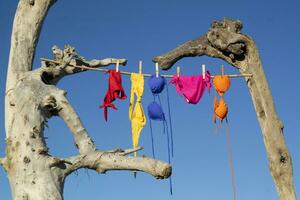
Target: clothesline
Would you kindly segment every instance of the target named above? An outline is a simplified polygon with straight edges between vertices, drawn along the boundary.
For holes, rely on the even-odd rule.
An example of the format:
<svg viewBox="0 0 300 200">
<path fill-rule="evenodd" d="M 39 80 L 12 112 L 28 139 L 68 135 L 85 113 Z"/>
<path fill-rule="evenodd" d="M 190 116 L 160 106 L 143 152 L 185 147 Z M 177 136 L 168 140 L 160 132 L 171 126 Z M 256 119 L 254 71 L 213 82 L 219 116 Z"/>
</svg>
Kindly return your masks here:
<svg viewBox="0 0 300 200">
<path fill-rule="evenodd" d="M 109 72 L 109 81 L 108 90 L 105 96 L 103 105 L 99 106 L 100 108 L 104 108 L 104 117 L 107 122 L 108 107 L 109 108 L 117 109 L 113 103 L 116 98 L 123 100 L 127 97 L 122 86 L 121 74 L 127 75 L 131 75 L 131 82 L 132 86 L 130 95 L 129 118 L 131 120 L 132 134 L 132 143 L 134 148 L 138 147 L 139 138 L 142 130 L 145 126 L 146 122 L 146 118 L 141 101 L 144 89 L 144 77 L 150 77 L 148 84 L 152 93 L 153 93 L 154 99 L 147 107 L 150 126 L 153 159 L 155 158 L 153 137 L 151 120 L 163 121 L 163 131 L 167 137 L 168 159 L 168 163 L 171 164 L 171 157 L 173 157 L 173 136 L 171 115 L 168 91 L 168 86 L 167 89 L 168 115 L 169 121 L 166 120 L 158 94 L 159 95 L 163 91 L 164 85 L 168 83 L 161 77 L 172 78 L 170 83 L 174 84 L 178 94 L 184 97 L 186 102 L 192 104 L 197 104 L 202 96 L 205 90 L 211 88 L 211 78 L 214 78 L 213 85 L 220 97 L 219 99 L 214 98 L 214 123 L 216 123 L 216 119 L 227 120 L 228 107 L 223 98 L 223 94 L 230 88 L 230 78 L 243 77 L 252 77 L 252 74 L 237 74 L 222 76 L 211 76 L 205 72 L 205 65 L 202 65 L 202 77 L 198 77 L 180 76 L 180 67 L 177 67 L 177 72 L 178 78 L 173 75 L 163 74 L 165 75 L 158 76 L 158 64 L 156 63 L 155 70 L 156 78 L 151 74 L 146 74 L 141 72 L 141 60 L 139 66 L 139 73 L 128 72 L 119 70 L 119 62 L 117 61 L 116 66 L 116 70 L 109 71 L 108 69 L 94 68 L 81 65 L 68 64 L 75 68 L 105 72 Z M 234 199 L 236 200 L 236 193 L 235 178 L 232 157 L 232 151 L 230 141 L 230 132 L 228 123 L 226 123 L 226 130 L 232 180 L 232 184 Z M 43 58 L 41 58 L 42 61 L 54 63 L 59 65 L 61 63 L 57 61 Z M 172 180 L 170 176 L 169 182 L 171 196 L 172 194 Z M 224 75 L 224 67 L 222 64 L 221 69 L 221 75 Z M 134 106 L 134 96 L 136 96 L 136 102 Z M 116 92 L 117 95 L 109 95 Z M 155 97 L 159 98 L 157 103 Z M 192 85 L 198 87 L 189 87 Z M 136 158 L 136 151 L 134 155 Z"/>
<path fill-rule="evenodd" d="M 79 66 L 70 64 L 68 65 L 77 68 L 91 70 L 103 72 L 108 72 L 108 69 L 95 68 L 91 67 L 83 66 L 84 65 Z M 250 74 L 229 74 L 228 77 L 232 78 L 247 77 L 251 77 L 254 75 Z M 42 61 L 51 62 L 56 64 L 60 64 L 60 62 L 54 60 L 43 58 L 41 58 Z M 175 75 L 161 74 L 159 74 L 163 77 L 167 78 L 171 78 Z M 119 72 L 122 74 L 127 75 L 131 75 L 132 73 L 133 72 L 121 71 Z M 154 74 L 142 73 L 144 77 L 150 77 Z M 214 78 L 214 75 L 211 75 L 211 78 Z"/>
</svg>

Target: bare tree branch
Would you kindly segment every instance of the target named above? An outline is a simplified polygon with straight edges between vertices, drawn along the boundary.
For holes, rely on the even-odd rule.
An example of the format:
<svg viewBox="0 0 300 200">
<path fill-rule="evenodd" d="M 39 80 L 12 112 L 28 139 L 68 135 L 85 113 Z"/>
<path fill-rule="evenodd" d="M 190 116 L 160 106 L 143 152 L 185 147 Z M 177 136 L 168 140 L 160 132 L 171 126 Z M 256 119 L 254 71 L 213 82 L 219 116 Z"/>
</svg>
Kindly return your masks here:
<svg viewBox="0 0 300 200">
<path fill-rule="evenodd" d="M 238 68 L 241 73 L 246 73 L 253 74 L 252 78 L 246 77 L 245 79 L 247 83 L 261 128 L 266 150 L 268 156 L 270 171 L 275 183 L 281 200 L 296 200 L 296 195 L 294 189 L 292 163 L 291 157 L 285 142 L 283 134 L 283 125 L 276 112 L 275 107 L 271 93 L 261 62 L 257 48 L 254 41 L 248 36 L 241 33 L 242 23 L 237 20 L 224 19 L 223 21 L 214 21 L 207 34 L 195 40 L 189 41 L 168 52 L 153 59 L 154 62 L 158 62 L 162 69 L 169 69 L 175 62 L 184 57 L 199 56 L 205 55 L 222 59 L 226 61 L 230 64 Z"/>
<path fill-rule="evenodd" d="M 143 149 L 143 147 L 139 146 L 139 147 L 128 149 L 125 150 L 119 147 L 117 148 L 115 148 L 111 150 L 106 151 L 106 152 L 111 153 L 117 153 L 124 156 L 127 155 L 128 155 L 135 152 L 139 151 Z"/>
<path fill-rule="evenodd" d="M 71 74 L 83 71 L 87 71 L 84 69 L 80 69 L 72 67 L 74 66 L 84 66 L 92 68 L 102 67 L 117 63 L 118 62 L 122 65 L 126 65 L 127 61 L 126 59 L 107 58 L 98 60 L 96 59 L 90 60 L 90 61 L 81 56 L 76 52 L 75 48 L 69 45 L 65 45 L 63 52 L 59 47 L 55 46 L 52 47 L 52 51 L 54 56 L 54 60 L 61 65 L 63 63 L 68 63 L 64 67 L 63 66 L 64 70 L 67 74 Z M 68 60 L 67 61 L 67 62 L 64 61 Z"/>
<path fill-rule="evenodd" d="M 81 56 L 79 56 L 75 50 L 75 48 L 69 45 L 66 45 L 63 51 L 59 47 L 55 46 L 52 47 L 52 51 L 54 56 L 54 60 L 42 58 L 42 64 L 41 68 L 37 69 L 34 73 L 40 75 L 46 84 L 51 84 L 56 85 L 59 80 L 65 76 L 87 71 L 88 69 L 77 68 L 79 66 L 93 68 L 104 67 L 112 64 L 116 64 L 118 62 L 122 65 L 126 65 L 127 61 L 126 59 L 108 58 L 98 60 L 96 59 L 91 60 L 87 60 Z"/>
<path fill-rule="evenodd" d="M 99 173 L 104 173 L 111 170 L 120 170 L 141 171 L 146 172 L 159 179 L 168 178 L 171 174 L 172 169 L 170 165 L 165 162 L 157 160 L 147 157 L 129 157 L 123 156 L 130 152 L 131 153 L 140 149 L 132 149 L 123 151 L 127 153 L 121 153 L 115 152 L 117 153 L 99 151 L 93 152 L 89 154 L 84 155 L 80 155 L 66 159 L 70 163 L 73 165 L 68 165 L 66 169 L 66 173 L 68 174 L 78 169 L 83 168 L 87 168 L 95 170 Z"/>
<path fill-rule="evenodd" d="M 247 37 L 239 34 L 235 34 L 228 32 L 223 31 L 219 33 L 215 33 L 212 29 L 208 33 L 194 40 L 191 40 L 181 45 L 165 54 L 158 56 L 153 59 L 153 62 L 157 62 L 162 69 L 166 70 L 173 66 L 177 61 L 185 57 L 191 57 L 207 55 L 213 57 L 222 59 L 226 61 L 236 67 L 241 67 L 242 63 L 239 59 L 235 59 L 235 55 L 241 55 L 242 53 L 236 50 L 233 52 L 226 52 L 225 46 L 231 49 L 235 49 L 231 46 L 237 46 L 244 49 L 244 43 L 248 43 Z M 226 44 L 220 45 L 221 42 L 219 40 L 215 41 L 211 38 L 218 34 L 218 39 L 222 33 L 223 38 L 232 38 L 228 41 L 226 41 Z M 217 48 L 215 46 L 218 46 L 224 50 Z M 212 43 L 213 41 L 216 45 L 214 46 Z"/>
<path fill-rule="evenodd" d="M 143 149 L 143 147 L 138 147 L 134 148 L 125 150 L 124 151 L 119 153 L 120 155 L 125 156 L 133 153 L 139 151 Z"/>
</svg>

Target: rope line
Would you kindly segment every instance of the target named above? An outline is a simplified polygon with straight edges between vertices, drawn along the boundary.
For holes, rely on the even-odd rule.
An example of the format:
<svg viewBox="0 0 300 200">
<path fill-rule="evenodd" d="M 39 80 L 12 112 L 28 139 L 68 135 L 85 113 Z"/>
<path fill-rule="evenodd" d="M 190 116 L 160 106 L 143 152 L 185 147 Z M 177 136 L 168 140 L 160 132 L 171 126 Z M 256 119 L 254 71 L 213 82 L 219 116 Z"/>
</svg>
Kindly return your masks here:
<svg viewBox="0 0 300 200">
<path fill-rule="evenodd" d="M 228 123 L 226 121 L 226 135 L 228 147 L 228 151 L 230 160 L 230 165 L 232 176 L 232 187 L 234 196 L 234 200 L 236 200 L 236 191 L 235 176 L 233 164 L 233 160 L 232 151 L 230 139 L 230 128 Z"/>
<path fill-rule="evenodd" d="M 89 70 L 91 70 L 103 72 L 108 72 L 108 69 L 104 69 L 98 68 L 89 67 L 82 65 L 81 66 L 73 65 L 70 64 L 68 65 L 77 68 L 79 68 Z M 232 74 L 230 75 L 227 76 L 231 78 L 247 77 L 251 77 L 254 75 L 250 74 Z M 43 58 L 41 58 L 42 61 L 51 62 L 56 64 L 60 64 L 60 62 L 54 60 Z M 159 74 L 163 77 L 167 78 L 171 78 L 175 75 L 165 74 Z M 134 72 L 121 71 L 119 70 L 120 73 L 126 75 L 130 75 Z M 154 74 L 142 73 L 144 77 L 150 77 Z M 214 75 L 211 75 L 211 78 L 214 78 Z"/>
</svg>

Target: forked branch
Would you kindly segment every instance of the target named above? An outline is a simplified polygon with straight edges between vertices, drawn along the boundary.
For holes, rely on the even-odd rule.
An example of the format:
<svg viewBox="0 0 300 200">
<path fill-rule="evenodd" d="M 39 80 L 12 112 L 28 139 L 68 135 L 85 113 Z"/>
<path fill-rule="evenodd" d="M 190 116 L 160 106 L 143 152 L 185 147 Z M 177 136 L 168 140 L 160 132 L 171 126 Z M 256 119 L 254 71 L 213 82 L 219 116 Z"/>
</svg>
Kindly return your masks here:
<svg viewBox="0 0 300 200">
<path fill-rule="evenodd" d="M 130 157 L 125 155 L 135 152 L 142 148 L 137 148 L 135 149 L 130 149 L 122 151 L 113 152 L 105 151 L 97 151 L 84 155 L 80 155 L 66 159 L 68 163 L 72 163 L 67 166 L 66 173 L 68 174 L 78 169 L 83 168 L 87 168 L 95 170 L 99 173 L 104 173 L 111 170 L 120 170 L 141 171 L 146 172 L 159 179 L 168 178 L 171 174 L 172 169 L 170 165 L 165 162 L 157 160 L 147 157 Z"/>
</svg>

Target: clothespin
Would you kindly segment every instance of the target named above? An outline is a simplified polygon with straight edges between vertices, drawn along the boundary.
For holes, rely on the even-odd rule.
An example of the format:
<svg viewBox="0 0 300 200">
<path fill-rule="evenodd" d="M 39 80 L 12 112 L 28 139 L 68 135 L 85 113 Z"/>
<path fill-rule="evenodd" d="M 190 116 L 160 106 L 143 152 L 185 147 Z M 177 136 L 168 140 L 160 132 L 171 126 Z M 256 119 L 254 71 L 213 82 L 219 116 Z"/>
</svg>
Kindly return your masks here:
<svg viewBox="0 0 300 200">
<path fill-rule="evenodd" d="M 177 77 L 181 76 L 180 75 L 180 67 L 178 65 L 177 70 Z"/>
<path fill-rule="evenodd" d="M 205 79 L 205 64 L 202 64 L 202 78 Z"/>
<path fill-rule="evenodd" d="M 158 78 L 159 73 L 158 68 L 158 64 L 157 62 L 155 68 L 156 66 L 156 78 Z"/>
<path fill-rule="evenodd" d="M 116 72 L 120 71 L 119 70 L 119 60 L 117 60 L 116 65 Z"/>
<path fill-rule="evenodd" d="M 224 73 L 224 65 L 221 65 L 221 74 L 223 77 Z"/>
<path fill-rule="evenodd" d="M 139 61 L 139 74 L 142 74 L 142 61 Z"/>
</svg>

